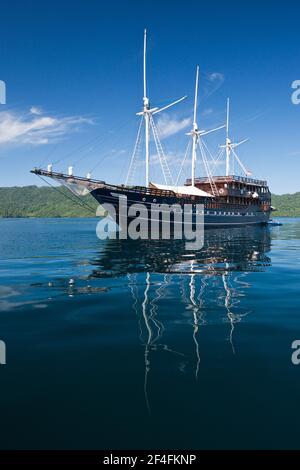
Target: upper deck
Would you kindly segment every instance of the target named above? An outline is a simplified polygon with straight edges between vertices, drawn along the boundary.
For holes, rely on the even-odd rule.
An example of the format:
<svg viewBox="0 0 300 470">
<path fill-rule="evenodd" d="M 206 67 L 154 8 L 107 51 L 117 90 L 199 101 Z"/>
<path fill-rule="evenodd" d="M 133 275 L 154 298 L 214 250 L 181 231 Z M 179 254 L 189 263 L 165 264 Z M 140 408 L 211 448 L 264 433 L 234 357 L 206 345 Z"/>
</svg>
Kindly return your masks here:
<svg viewBox="0 0 300 470">
<path fill-rule="evenodd" d="M 232 175 L 230 176 L 213 176 L 212 180 L 216 183 L 222 183 L 220 184 L 229 183 L 235 183 L 235 182 L 253 186 L 267 187 L 268 186 L 267 181 L 263 180 L 253 179 L 253 178 L 237 176 Z M 195 184 L 210 184 L 210 179 L 207 177 L 197 177 L 199 178 L 195 178 Z M 185 184 L 187 185 L 191 185 L 192 181 L 191 179 L 187 179 Z"/>
</svg>

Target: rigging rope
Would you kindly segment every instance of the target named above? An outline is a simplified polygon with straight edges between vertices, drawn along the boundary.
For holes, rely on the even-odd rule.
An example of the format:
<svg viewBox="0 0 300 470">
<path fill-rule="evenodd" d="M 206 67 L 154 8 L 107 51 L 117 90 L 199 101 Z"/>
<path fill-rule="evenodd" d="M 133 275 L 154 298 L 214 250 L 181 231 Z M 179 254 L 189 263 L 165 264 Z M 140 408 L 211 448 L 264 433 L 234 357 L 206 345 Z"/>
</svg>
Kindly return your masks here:
<svg viewBox="0 0 300 470">
<path fill-rule="evenodd" d="M 248 174 L 248 172 L 244 165 L 243 165 L 241 161 L 237 155 L 234 149 L 232 148 L 231 150 L 235 158 L 239 164 L 243 171 L 246 177 Z"/>
<path fill-rule="evenodd" d="M 152 114 L 150 118 L 150 123 L 152 130 L 155 143 L 158 155 L 162 170 L 166 185 L 170 184 L 173 185 L 174 183 L 173 178 L 168 165 L 162 146 L 159 137 L 158 130 L 153 119 Z"/>
<path fill-rule="evenodd" d="M 79 203 L 63 192 L 61 191 L 55 186 L 50 183 L 41 176 L 40 175 L 36 175 L 42 180 L 49 186 L 68 199 L 74 204 L 78 204 Z M 92 208 L 85 202 L 76 195 L 73 193 L 72 193 L 78 200 L 80 205 L 85 206 L 92 212 L 95 214 L 95 209 Z"/>
<path fill-rule="evenodd" d="M 183 167 L 188 154 L 189 154 L 190 149 L 191 145 L 191 139 L 189 139 L 188 143 L 184 157 L 183 161 L 182 161 L 181 165 L 176 181 L 176 187 L 178 184 L 179 178 L 180 178 Z"/>
<path fill-rule="evenodd" d="M 212 173 L 214 172 L 219 161 L 222 158 L 225 151 L 224 147 L 223 149 L 222 147 L 219 151 L 219 152 L 213 164 Z"/>
<path fill-rule="evenodd" d="M 125 185 L 128 185 L 129 181 L 130 183 L 132 178 L 133 180 L 133 176 L 135 168 L 135 167 L 132 166 L 134 165 L 138 150 L 140 141 L 141 133 L 142 126 L 144 117 L 142 115 L 140 122 L 138 130 L 138 132 L 134 148 L 131 159 L 130 164 L 127 175 L 125 183 Z"/>
<path fill-rule="evenodd" d="M 202 142 L 203 142 L 201 138 L 199 138 L 198 142 L 198 146 L 199 145 L 202 158 L 209 181 L 211 187 L 212 193 L 214 196 L 218 195 L 218 190 L 211 173 L 207 159 L 205 154 L 205 150 Z"/>
<path fill-rule="evenodd" d="M 79 157 L 73 162 L 73 165 L 78 163 L 85 158 L 90 158 L 91 156 L 89 153 L 93 151 L 98 147 L 100 147 L 104 144 L 108 142 L 111 137 L 111 133 L 107 133 L 107 135 L 98 135 L 87 142 L 72 150 L 63 155 L 59 158 L 53 162 L 53 166 L 57 164 L 71 156 L 75 155 L 82 151 Z M 122 130 L 132 122 L 131 120 L 121 120 L 120 124 L 116 127 L 118 132 L 117 139 L 115 139 L 119 141 L 119 136 L 120 130 Z M 100 159 L 97 163 L 92 169 L 92 170 L 96 168 L 108 155 L 104 155 L 104 157 Z M 56 145 L 53 150 L 51 150 L 48 156 L 52 154 L 54 150 L 58 147 Z M 45 158 L 41 161 L 44 162 Z M 41 164 L 37 166 L 41 167 Z M 91 149 L 91 144 L 93 146 Z"/>
</svg>

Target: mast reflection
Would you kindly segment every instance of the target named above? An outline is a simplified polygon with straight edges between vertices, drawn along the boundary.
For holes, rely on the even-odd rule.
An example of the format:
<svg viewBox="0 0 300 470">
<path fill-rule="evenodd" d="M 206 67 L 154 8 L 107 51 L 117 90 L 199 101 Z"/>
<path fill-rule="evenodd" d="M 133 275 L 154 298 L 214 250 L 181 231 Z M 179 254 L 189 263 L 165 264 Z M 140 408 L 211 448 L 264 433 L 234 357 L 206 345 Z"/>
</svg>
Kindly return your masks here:
<svg viewBox="0 0 300 470">
<path fill-rule="evenodd" d="M 201 347 L 200 334 L 207 324 L 213 324 L 221 319 L 216 318 L 216 313 L 222 312 L 221 322 L 230 324 L 227 338 L 233 354 L 237 353 L 235 342 L 237 326 L 251 312 L 246 308 L 247 290 L 252 286 L 247 280 L 248 274 L 254 271 L 264 271 L 271 263 L 268 253 L 271 245 L 269 229 L 265 227 L 242 227 L 244 228 L 210 230 L 206 231 L 204 246 L 201 250 L 193 252 L 186 251 L 184 240 L 152 241 L 111 240 L 102 244 L 98 259 L 92 261 L 94 267 L 91 277 L 127 276 L 129 293 L 132 299 L 132 309 L 137 319 L 139 327 L 139 339 L 144 348 L 144 360 L 145 368 L 144 385 L 145 401 L 149 413 L 151 413 L 149 391 L 152 357 L 157 351 L 165 351 L 179 356 L 178 367 L 183 372 L 189 364 L 193 363 L 194 375 L 197 381 L 201 370 Z M 165 305 L 172 305 L 176 294 L 176 309 L 177 321 L 191 328 L 191 339 L 194 351 L 192 359 L 186 354 L 169 345 L 167 337 L 168 313 Z M 168 302 L 171 295 L 173 302 Z"/>
</svg>

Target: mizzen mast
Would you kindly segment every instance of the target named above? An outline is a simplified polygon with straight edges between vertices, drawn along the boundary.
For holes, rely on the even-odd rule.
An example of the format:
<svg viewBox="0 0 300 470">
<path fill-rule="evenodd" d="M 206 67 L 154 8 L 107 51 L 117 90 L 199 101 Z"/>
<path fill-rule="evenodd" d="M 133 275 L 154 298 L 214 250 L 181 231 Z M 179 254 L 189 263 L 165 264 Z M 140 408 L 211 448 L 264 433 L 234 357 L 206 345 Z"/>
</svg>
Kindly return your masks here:
<svg viewBox="0 0 300 470">
<path fill-rule="evenodd" d="M 220 148 L 225 148 L 226 152 L 226 176 L 230 176 L 231 164 L 231 153 L 234 156 L 245 175 L 246 176 L 252 175 L 250 174 L 252 173 L 248 171 L 243 164 L 235 151 L 235 148 L 241 145 L 249 140 L 250 139 L 245 139 L 239 142 L 232 142 L 229 136 L 229 121 L 230 105 L 230 101 L 228 97 L 227 101 L 226 124 L 226 138 L 225 145 L 220 146 Z"/>
<path fill-rule="evenodd" d="M 198 91 L 199 71 L 199 67 L 197 64 L 196 73 L 195 93 L 194 106 L 193 124 L 192 137 L 193 140 L 192 145 L 192 186 L 196 185 L 195 184 L 195 178 L 196 156 L 196 150 L 198 142 L 198 128 L 197 121 Z"/>
</svg>

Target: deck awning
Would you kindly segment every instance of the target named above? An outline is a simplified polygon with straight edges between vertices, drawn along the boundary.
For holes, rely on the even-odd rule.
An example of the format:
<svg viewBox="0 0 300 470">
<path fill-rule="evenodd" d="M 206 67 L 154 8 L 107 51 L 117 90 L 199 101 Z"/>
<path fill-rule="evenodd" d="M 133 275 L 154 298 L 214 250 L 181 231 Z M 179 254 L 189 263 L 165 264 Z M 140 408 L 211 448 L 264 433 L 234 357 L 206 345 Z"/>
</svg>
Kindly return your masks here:
<svg viewBox="0 0 300 470">
<path fill-rule="evenodd" d="M 171 186 L 153 183 L 151 181 L 150 186 L 151 187 L 152 187 L 163 190 L 176 192 L 175 193 L 177 194 L 188 195 L 204 197 L 210 197 L 210 198 L 214 197 L 214 196 L 194 186 Z"/>
</svg>

